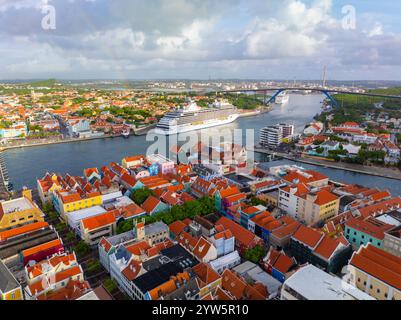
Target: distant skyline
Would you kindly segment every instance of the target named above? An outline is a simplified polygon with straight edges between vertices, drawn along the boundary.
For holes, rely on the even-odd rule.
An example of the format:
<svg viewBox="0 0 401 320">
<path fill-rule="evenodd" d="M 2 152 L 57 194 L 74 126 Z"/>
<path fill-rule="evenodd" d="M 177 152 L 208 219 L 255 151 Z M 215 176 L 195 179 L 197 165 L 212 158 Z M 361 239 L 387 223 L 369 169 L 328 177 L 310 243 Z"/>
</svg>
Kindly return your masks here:
<svg viewBox="0 0 401 320">
<path fill-rule="evenodd" d="M 399 18 L 401 2 L 385 0 L 225 0 L 53 0 L 0 0 L 0 79 L 111 79 L 131 80 L 140 79 L 240 79 L 321 80 L 325 64 L 328 71 L 328 80 L 401 80 L 401 22 Z M 44 30 L 41 21 L 55 8 L 55 29 Z M 344 16 L 349 14 L 350 4 L 356 11 L 355 29 L 349 24 L 344 28 Z"/>
</svg>

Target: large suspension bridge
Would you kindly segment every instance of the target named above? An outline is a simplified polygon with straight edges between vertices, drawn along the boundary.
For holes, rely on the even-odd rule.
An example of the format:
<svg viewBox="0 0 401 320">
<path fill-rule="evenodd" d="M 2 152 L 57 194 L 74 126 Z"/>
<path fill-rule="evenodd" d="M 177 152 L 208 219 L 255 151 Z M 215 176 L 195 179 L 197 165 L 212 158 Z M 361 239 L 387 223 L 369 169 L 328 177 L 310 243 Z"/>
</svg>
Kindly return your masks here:
<svg viewBox="0 0 401 320">
<path fill-rule="evenodd" d="M 287 91 L 297 91 L 316 92 L 320 92 L 324 94 L 331 102 L 333 106 L 338 106 L 337 101 L 333 98 L 332 94 L 343 94 L 363 96 L 390 99 L 401 99 L 401 95 L 389 95 L 377 93 L 348 91 L 350 90 L 321 87 L 310 87 L 285 86 L 281 87 L 273 87 L 257 89 L 240 89 L 224 90 L 212 91 L 217 94 L 232 93 L 242 93 L 249 92 L 260 93 L 264 93 L 264 100 L 266 104 L 272 103 L 280 93 Z M 267 99 L 267 93 L 272 91 L 276 92 Z"/>
</svg>

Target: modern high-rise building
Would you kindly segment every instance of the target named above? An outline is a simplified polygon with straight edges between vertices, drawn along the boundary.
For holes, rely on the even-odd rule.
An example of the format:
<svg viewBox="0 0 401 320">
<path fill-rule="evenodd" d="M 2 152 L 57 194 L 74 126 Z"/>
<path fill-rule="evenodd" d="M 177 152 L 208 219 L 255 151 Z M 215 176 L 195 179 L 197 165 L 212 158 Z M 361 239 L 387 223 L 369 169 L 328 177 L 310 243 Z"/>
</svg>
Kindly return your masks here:
<svg viewBox="0 0 401 320">
<path fill-rule="evenodd" d="M 276 147 L 281 143 L 284 138 L 288 138 L 294 135 L 294 125 L 284 124 L 276 124 L 278 125 L 269 126 L 261 129 L 260 132 L 260 142 L 262 146 L 267 147 Z"/>
</svg>

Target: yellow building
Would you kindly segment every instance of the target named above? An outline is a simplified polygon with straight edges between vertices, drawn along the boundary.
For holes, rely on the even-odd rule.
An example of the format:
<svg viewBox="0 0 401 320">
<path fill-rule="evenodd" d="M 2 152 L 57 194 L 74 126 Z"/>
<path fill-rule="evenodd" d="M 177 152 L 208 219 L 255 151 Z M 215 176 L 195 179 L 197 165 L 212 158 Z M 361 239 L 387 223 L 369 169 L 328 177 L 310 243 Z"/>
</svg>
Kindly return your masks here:
<svg viewBox="0 0 401 320">
<path fill-rule="evenodd" d="M 23 197 L 7 201 L 0 202 L 0 231 L 1 231 L 28 224 L 36 222 L 44 221 L 44 214 L 37 206 L 32 200 L 31 194 L 30 190 L 23 190 Z"/>
<path fill-rule="evenodd" d="M 48 203 L 52 201 L 52 195 L 55 190 L 60 190 L 61 188 L 59 177 L 55 174 L 50 175 L 52 174 L 47 173 L 44 177 L 43 179 L 38 179 L 37 182 L 37 187 L 40 199 L 41 199 L 42 204 Z"/>
<path fill-rule="evenodd" d="M 84 199 L 78 192 L 74 191 L 73 192 L 69 191 L 58 190 L 54 193 L 55 197 L 55 201 L 54 202 L 55 208 L 60 214 L 63 219 L 67 221 L 67 214 L 79 210 L 89 208 L 100 205 L 103 203 L 102 197 L 100 192 L 95 192 L 87 193 Z"/>
<path fill-rule="evenodd" d="M 199 297 L 201 298 L 205 296 L 210 293 L 214 293 L 217 288 L 222 285 L 222 279 L 220 275 L 215 271 L 206 263 L 201 263 L 194 267 L 193 266 L 193 270 L 198 278 L 198 285 L 200 290 Z"/>
<path fill-rule="evenodd" d="M 373 297 L 379 300 L 401 300 L 401 258 L 390 254 L 374 246 L 369 243 L 367 246 L 361 246 L 358 251 L 353 254 L 348 266 L 346 280 L 349 283 Z"/>
<path fill-rule="evenodd" d="M 0 300 L 23 300 L 23 295 L 21 286 L 10 271 L 0 259 Z"/>
<path fill-rule="evenodd" d="M 140 156 L 127 157 L 123 158 L 122 161 L 122 167 L 126 169 L 133 168 L 131 167 L 136 167 L 142 165 L 144 160 L 144 156 L 138 155 Z"/>
<path fill-rule="evenodd" d="M 304 221 L 306 224 L 311 225 L 321 221 L 326 221 L 337 215 L 339 211 L 340 199 L 335 195 L 324 189 L 318 190 L 314 190 L 302 183 L 299 184 L 285 187 L 280 189 L 279 198 L 279 208 L 285 211 L 299 221 Z"/>
</svg>

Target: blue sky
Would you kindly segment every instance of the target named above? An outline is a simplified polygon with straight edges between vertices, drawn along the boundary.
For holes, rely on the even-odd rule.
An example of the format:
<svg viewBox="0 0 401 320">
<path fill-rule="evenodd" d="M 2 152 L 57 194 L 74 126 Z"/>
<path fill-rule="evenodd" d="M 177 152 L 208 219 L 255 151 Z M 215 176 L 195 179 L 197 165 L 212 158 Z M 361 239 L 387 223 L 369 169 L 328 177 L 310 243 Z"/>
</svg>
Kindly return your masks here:
<svg viewBox="0 0 401 320">
<path fill-rule="evenodd" d="M 50 0 L 46 2 L 55 9 L 55 30 L 43 30 L 42 25 L 44 0 L 0 0 L 0 79 L 29 79 L 36 78 L 83 79 L 103 78 L 130 79 L 178 78 L 204 79 L 211 78 L 276 79 L 321 79 L 323 67 L 327 65 L 330 80 L 401 80 L 401 60 L 398 55 L 401 50 L 401 22 L 398 16 L 401 11 L 401 1 L 347 0 L 114 0 Z M 347 5 L 353 5 L 356 13 L 356 29 L 344 28 L 342 8 Z"/>
</svg>

